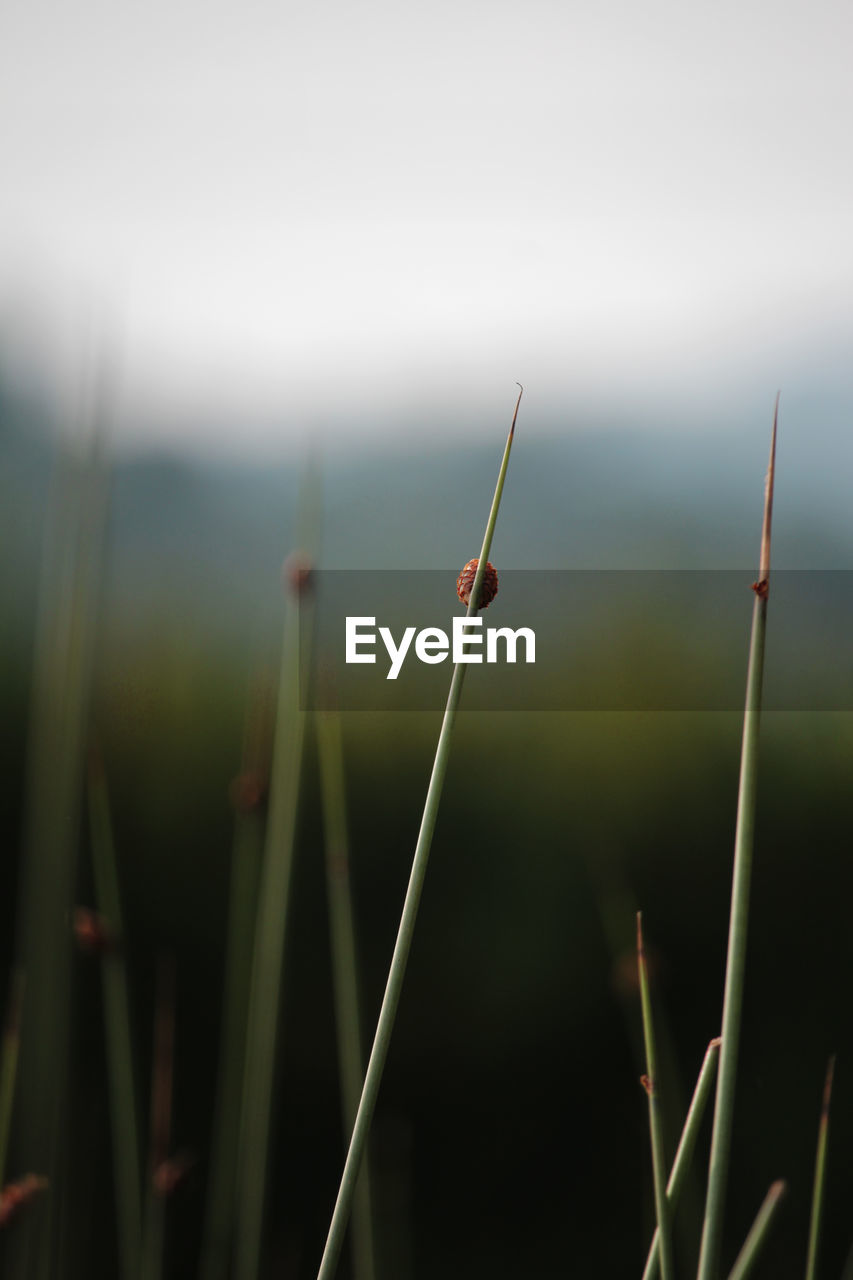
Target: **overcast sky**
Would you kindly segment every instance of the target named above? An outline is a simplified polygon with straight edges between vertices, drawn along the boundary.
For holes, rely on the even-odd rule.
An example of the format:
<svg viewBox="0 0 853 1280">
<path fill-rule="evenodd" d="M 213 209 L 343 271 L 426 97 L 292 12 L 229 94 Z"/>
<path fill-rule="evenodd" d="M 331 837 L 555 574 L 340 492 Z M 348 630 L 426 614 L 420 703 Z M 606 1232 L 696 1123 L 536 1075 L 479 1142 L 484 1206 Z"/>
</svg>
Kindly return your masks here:
<svg viewBox="0 0 853 1280">
<path fill-rule="evenodd" d="M 542 0 L 248 3 L 81 0 L 64 6 L 6 0 L 0 20 L 0 343 L 25 349 L 35 326 L 67 354 L 87 326 L 110 330 L 128 401 L 168 410 L 171 431 L 208 408 L 245 416 L 247 443 L 302 419 L 323 422 L 355 404 L 375 403 L 379 419 L 395 405 L 510 400 L 516 377 L 548 403 L 617 391 L 645 395 L 689 379 L 708 385 L 731 371 L 766 379 L 768 401 L 792 366 L 842 366 L 853 331 L 853 7 L 840 3 L 716 3 Z"/>
</svg>

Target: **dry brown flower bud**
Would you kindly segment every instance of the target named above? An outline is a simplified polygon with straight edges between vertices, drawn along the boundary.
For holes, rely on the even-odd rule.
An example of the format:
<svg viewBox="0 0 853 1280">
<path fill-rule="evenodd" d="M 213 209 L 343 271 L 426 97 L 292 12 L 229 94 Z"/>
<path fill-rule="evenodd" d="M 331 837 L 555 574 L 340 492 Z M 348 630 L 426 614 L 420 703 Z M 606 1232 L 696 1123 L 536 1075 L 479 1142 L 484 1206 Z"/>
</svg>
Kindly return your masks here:
<svg viewBox="0 0 853 1280">
<path fill-rule="evenodd" d="M 29 1174 L 15 1182 L 7 1184 L 0 1192 L 0 1227 L 5 1226 L 9 1220 L 23 1208 L 38 1194 L 45 1190 L 48 1186 L 48 1179 L 34 1174 Z"/>
<path fill-rule="evenodd" d="M 310 557 L 303 552 L 294 552 L 285 559 L 283 575 L 288 586 L 297 595 L 305 594 L 313 585 L 314 566 Z"/>
<path fill-rule="evenodd" d="M 99 955 L 116 951 L 119 945 L 118 936 L 104 916 L 88 908 L 79 907 L 74 909 L 73 927 L 74 935 L 79 948 L 88 954 Z"/>
<path fill-rule="evenodd" d="M 180 1152 L 162 1162 L 154 1171 L 152 1178 L 154 1193 L 162 1197 L 167 1197 L 171 1195 L 186 1182 L 195 1163 L 195 1156 L 188 1152 Z"/>
<path fill-rule="evenodd" d="M 268 787 L 267 779 L 260 773 L 254 770 L 246 770 L 236 776 L 232 781 L 229 787 L 229 799 L 236 812 L 242 814 L 249 814 L 259 809 L 265 801 Z"/>
<path fill-rule="evenodd" d="M 468 606 L 479 562 L 479 558 L 474 558 L 465 565 L 457 580 L 457 593 L 461 601 Z M 483 577 L 480 594 L 479 608 L 487 608 L 498 592 L 498 575 L 493 565 L 487 561 Z"/>
</svg>

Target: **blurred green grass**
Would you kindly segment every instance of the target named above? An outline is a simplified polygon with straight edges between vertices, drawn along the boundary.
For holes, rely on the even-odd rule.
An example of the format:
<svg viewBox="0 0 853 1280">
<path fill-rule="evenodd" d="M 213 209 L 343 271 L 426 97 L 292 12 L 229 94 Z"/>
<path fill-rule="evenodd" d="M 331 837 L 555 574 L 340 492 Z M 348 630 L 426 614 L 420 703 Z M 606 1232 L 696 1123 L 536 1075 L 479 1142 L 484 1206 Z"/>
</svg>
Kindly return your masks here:
<svg viewBox="0 0 853 1280">
<path fill-rule="evenodd" d="M 625 1025 L 624 975 L 601 916 L 627 888 L 641 908 L 676 1055 L 688 1087 L 719 1024 L 741 720 L 740 713 L 469 713 L 461 712 L 409 974 L 377 1118 L 376 1177 L 380 1275 L 418 1279 L 472 1275 L 473 1259 L 493 1277 L 563 1275 L 567 1232 L 586 1274 L 640 1274 L 653 1223 L 644 1102 L 633 1051 L 640 1021 Z M 192 1275 L 198 1251 L 215 1085 L 232 825 L 227 786 L 238 770 L 250 670 L 265 658 L 274 668 L 281 560 L 290 510 L 285 500 L 268 532 L 262 603 L 251 609 L 253 587 L 231 592 L 240 549 L 218 583 L 198 550 L 177 563 L 161 545 L 137 581 L 114 542 L 96 662 L 93 717 L 109 777 L 125 910 L 135 1041 L 147 1089 L 156 953 L 165 944 L 175 952 L 178 976 L 174 1138 L 198 1154 L 199 1167 L 170 1210 L 170 1275 Z M 804 1253 L 814 1144 L 814 1116 L 827 1054 L 839 1053 L 823 1264 L 838 1273 L 849 1246 L 844 1190 L 851 1176 L 851 1103 L 844 1065 L 853 1046 L 846 991 L 853 961 L 850 764 L 853 722 L 850 713 L 775 713 L 764 718 L 754 898 L 727 1255 L 733 1256 L 769 1180 L 785 1175 L 791 1189 L 765 1265 L 783 1275 L 789 1258 Z M 269 1260 L 308 1278 L 316 1271 L 342 1157 L 316 753 L 311 741 L 300 813 L 285 1001 L 286 1047 L 279 1088 Z M 435 742 L 438 715 L 364 712 L 343 717 L 354 892 L 366 1029 L 372 1030 L 390 955 Z M 72 1029 L 75 1179 L 70 1192 L 70 1275 L 114 1275 L 112 1184 L 97 970 L 75 961 Z M 4 975 L 10 972 L 21 831 L 35 591 L 20 566 L 3 580 L 7 607 L 0 672 L 0 820 L 7 850 L 1 869 Z M 475 815 L 470 808 L 471 782 L 486 783 L 486 803 Z M 625 911 L 624 948 L 632 947 L 633 917 Z M 576 1152 L 575 1173 L 565 1171 L 564 1151 Z M 626 644 L 622 672 L 630 681 L 630 645 Z M 79 897 L 92 900 L 85 868 Z M 12 1148 L 13 1174 L 27 1157 Z"/>
</svg>

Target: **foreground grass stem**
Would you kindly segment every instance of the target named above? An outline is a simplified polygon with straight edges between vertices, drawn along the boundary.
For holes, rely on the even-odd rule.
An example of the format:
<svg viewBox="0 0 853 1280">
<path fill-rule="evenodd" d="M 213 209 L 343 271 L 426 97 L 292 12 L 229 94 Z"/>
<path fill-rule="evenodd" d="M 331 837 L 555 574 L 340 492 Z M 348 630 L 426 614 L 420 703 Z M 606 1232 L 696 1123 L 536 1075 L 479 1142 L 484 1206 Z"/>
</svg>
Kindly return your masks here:
<svg viewBox="0 0 853 1280">
<path fill-rule="evenodd" d="M 454 669 L 429 784 L 406 895 L 384 995 L 349 1148 L 317 1280 L 331 1280 L 335 1273 L 345 1234 L 398 1008 L 444 782 L 448 764 L 451 739 L 467 665 L 461 662 Z M 506 443 L 468 607 L 468 617 L 475 615 L 504 485 L 521 396 L 520 391 Z"/>
<path fill-rule="evenodd" d="M 363 1061 L 354 916 L 350 879 L 343 747 L 340 717 L 334 710 L 317 714 L 316 726 L 324 820 L 327 890 L 329 910 L 335 1008 L 344 1131 L 350 1133 L 354 1124 L 363 1083 Z M 352 1217 L 351 1244 L 355 1280 L 375 1280 L 375 1267 L 369 1156 L 366 1152 L 355 1189 Z"/>
<path fill-rule="evenodd" d="M 118 944 L 106 949 L 101 959 L 105 1039 L 107 1060 L 116 1207 L 121 1273 L 127 1280 L 137 1277 L 142 1235 L 139 1136 L 137 1117 L 137 1102 L 124 948 L 124 935 L 112 823 L 106 779 L 99 760 L 91 759 L 89 770 L 89 806 L 93 871 L 98 910 L 114 932 Z"/>
<path fill-rule="evenodd" d="M 662 1114 L 660 1105 L 656 1047 L 647 966 L 643 942 L 641 913 L 637 913 L 637 952 L 647 1073 L 643 1080 L 648 1099 L 650 1129 L 660 1268 L 662 1280 L 674 1280 L 674 1263 L 669 1204 L 666 1192 L 666 1180 Z"/>
<path fill-rule="evenodd" d="M 816 1280 L 818 1255 L 822 1221 L 830 1107 L 835 1064 L 834 1055 L 829 1061 L 825 1080 L 819 1126 L 811 1212 L 809 1239 L 805 1280 Z"/>
<path fill-rule="evenodd" d="M 777 1181 L 770 1188 L 731 1271 L 728 1280 L 745 1280 L 751 1273 L 768 1233 L 777 1208 L 786 1190 L 786 1184 L 782 1181 Z"/>
<path fill-rule="evenodd" d="M 719 1056 L 720 1040 L 716 1037 L 708 1046 L 683 1128 L 667 1185 L 666 1192 L 670 1215 L 674 1214 L 686 1181 L 701 1125 L 712 1090 Z M 659 1274 L 660 1259 L 659 1248 L 660 1232 L 656 1229 L 649 1252 L 642 1280 L 654 1280 Z"/>
<path fill-rule="evenodd" d="M 698 1274 L 699 1280 L 716 1280 L 719 1272 L 725 1202 L 731 1149 L 737 1065 L 743 999 L 758 776 L 758 752 L 770 566 L 770 542 L 778 410 L 777 398 L 766 483 L 758 582 L 753 584 L 754 600 L 742 741 L 729 932 L 722 1023 L 722 1041 L 715 1104 L 707 1194 Z"/>
</svg>

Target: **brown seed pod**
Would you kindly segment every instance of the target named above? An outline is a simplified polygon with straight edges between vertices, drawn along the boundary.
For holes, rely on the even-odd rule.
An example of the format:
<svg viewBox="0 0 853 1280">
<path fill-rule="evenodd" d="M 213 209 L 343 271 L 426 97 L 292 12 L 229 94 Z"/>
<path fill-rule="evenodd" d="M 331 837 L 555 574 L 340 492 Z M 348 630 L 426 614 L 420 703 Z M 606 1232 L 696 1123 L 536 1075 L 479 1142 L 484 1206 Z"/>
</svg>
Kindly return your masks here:
<svg viewBox="0 0 853 1280">
<path fill-rule="evenodd" d="M 254 770 L 246 770 L 234 778 L 229 787 L 229 799 L 234 809 L 237 813 L 245 815 L 260 809 L 265 803 L 268 785 L 267 780 L 263 775 Z"/>
<path fill-rule="evenodd" d="M 80 950 L 88 954 L 99 955 L 114 953 L 119 950 L 119 937 L 105 917 L 87 908 L 78 907 L 74 909 L 73 928 L 75 939 Z"/>
<path fill-rule="evenodd" d="M 168 1197 L 185 1184 L 189 1177 L 196 1162 L 196 1157 L 192 1152 L 181 1151 L 161 1163 L 154 1171 L 152 1177 L 152 1183 L 155 1194 L 161 1197 Z"/>
<path fill-rule="evenodd" d="M 294 552 L 284 561 L 283 576 L 290 590 L 297 595 L 302 595 L 308 592 L 313 585 L 314 566 L 312 560 L 307 554 L 300 552 Z"/>
<path fill-rule="evenodd" d="M 48 1179 L 33 1174 L 29 1174 L 16 1182 L 10 1183 L 3 1187 L 0 1193 L 0 1227 L 5 1226 L 7 1222 L 29 1203 L 34 1197 L 44 1191 L 48 1185 Z"/>
<path fill-rule="evenodd" d="M 465 565 L 457 580 L 457 595 L 464 604 L 468 607 L 479 561 L 478 557 L 474 558 Z M 493 565 L 487 561 L 483 577 L 480 594 L 479 608 L 487 608 L 498 592 L 498 575 Z"/>
</svg>

